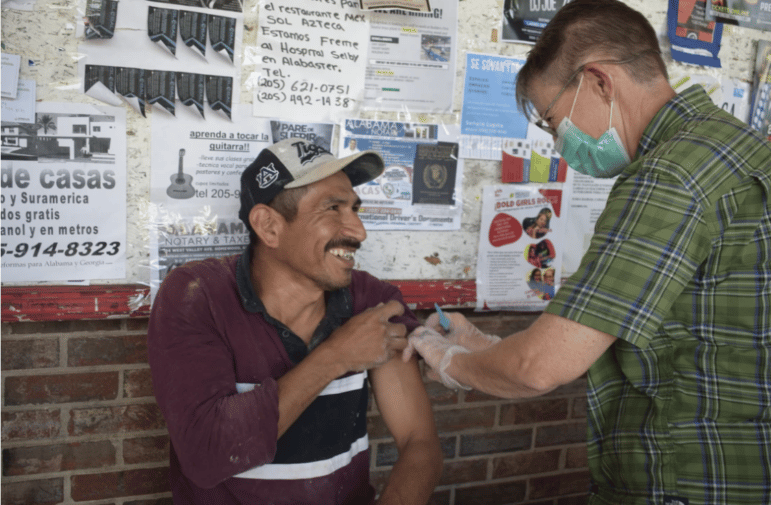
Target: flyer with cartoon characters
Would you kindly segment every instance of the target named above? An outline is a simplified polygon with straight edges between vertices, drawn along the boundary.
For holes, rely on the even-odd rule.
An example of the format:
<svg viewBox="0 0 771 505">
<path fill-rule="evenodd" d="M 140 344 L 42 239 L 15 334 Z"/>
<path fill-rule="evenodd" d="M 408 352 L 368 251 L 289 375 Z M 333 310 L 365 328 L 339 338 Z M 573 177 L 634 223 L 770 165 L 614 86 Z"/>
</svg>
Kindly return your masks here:
<svg viewBox="0 0 771 505">
<path fill-rule="evenodd" d="M 477 270 L 477 310 L 506 310 L 535 311 L 542 310 L 553 297 L 558 287 L 562 256 L 565 218 L 562 212 L 563 190 L 548 186 L 531 184 L 527 186 L 501 185 L 484 187 Z"/>
</svg>

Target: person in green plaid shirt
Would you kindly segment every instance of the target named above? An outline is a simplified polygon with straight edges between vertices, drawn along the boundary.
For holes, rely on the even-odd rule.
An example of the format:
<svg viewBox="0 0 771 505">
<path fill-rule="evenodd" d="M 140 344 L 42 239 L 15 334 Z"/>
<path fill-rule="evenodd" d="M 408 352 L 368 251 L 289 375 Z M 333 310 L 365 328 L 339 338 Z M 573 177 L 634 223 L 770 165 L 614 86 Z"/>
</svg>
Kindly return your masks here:
<svg viewBox="0 0 771 505">
<path fill-rule="evenodd" d="M 412 333 L 406 356 L 417 350 L 448 387 L 471 387 L 503 397 L 517 398 L 541 395 L 588 373 L 588 451 L 592 483 L 589 504 L 680 504 L 771 504 L 771 143 L 714 104 L 699 85 L 678 94 L 671 88 L 654 29 L 642 15 L 616 0 L 574 0 L 557 13 L 534 46 L 518 76 L 517 93 L 521 107 L 538 118 L 536 123 L 555 137 L 556 145 L 573 169 L 597 177 L 617 177 L 580 268 L 563 285 L 546 309 L 529 328 L 501 340 L 484 334 L 458 313 L 449 313 L 450 329 L 441 336 L 436 313 Z"/>
</svg>

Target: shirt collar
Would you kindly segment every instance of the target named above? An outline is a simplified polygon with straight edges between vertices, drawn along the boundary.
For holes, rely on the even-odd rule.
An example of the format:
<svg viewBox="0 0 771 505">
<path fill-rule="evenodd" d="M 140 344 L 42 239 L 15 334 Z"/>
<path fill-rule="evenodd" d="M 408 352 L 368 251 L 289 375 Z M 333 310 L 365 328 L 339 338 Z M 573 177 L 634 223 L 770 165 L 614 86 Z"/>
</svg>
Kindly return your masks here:
<svg viewBox="0 0 771 505">
<path fill-rule="evenodd" d="M 324 340 L 337 328 L 353 315 L 353 299 L 350 289 L 346 287 L 335 291 L 326 292 L 326 314 L 314 332 L 309 343 L 306 347 L 303 341 L 282 323 L 269 315 L 263 303 L 254 290 L 251 280 L 251 246 L 247 246 L 244 251 L 238 259 L 236 269 L 236 280 L 243 307 L 247 312 L 261 314 L 266 321 L 276 328 L 293 362 L 298 362 L 311 350 Z"/>
<path fill-rule="evenodd" d="M 680 128 L 684 122 L 703 111 L 705 107 L 714 105 L 712 101 L 701 85 L 693 85 L 678 94 L 666 103 L 656 114 L 646 128 L 642 136 L 637 152 L 637 156 L 643 156 L 652 150 L 660 143 L 672 137 Z"/>
</svg>

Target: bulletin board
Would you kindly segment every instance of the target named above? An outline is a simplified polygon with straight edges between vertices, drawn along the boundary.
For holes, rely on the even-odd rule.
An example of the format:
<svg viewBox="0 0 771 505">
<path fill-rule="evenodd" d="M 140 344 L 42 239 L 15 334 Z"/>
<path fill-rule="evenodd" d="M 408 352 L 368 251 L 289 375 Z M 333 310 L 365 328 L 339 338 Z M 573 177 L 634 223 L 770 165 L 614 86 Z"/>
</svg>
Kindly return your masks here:
<svg viewBox="0 0 771 505">
<path fill-rule="evenodd" d="M 125 239 L 111 249 L 123 259 L 120 272 L 106 268 L 104 277 L 78 281 L 67 278 L 66 266 L 49 265 L 49 280 L 14 282 L 2 278 L 2 321 L 81 319 L 148 316 L 150 307 L 151 273 L 157 267 L 149 224 L 158 217 L 152 198 L 151 168 L 167 167 L 166 178 L 182 175 L 186 149 L 177 148 L 175 134 L 190 138 L 198 128 L 190 125 L 233 122 L 237 114 L 255 118 L 262 109 L 268 121 L 297 121 L 310 110 L 300 102 L 314 100 L 329 113 L 312 121 L 335 124 L 330 150 L 336 152 L 342 145 L 344 119 L 418 126 L 406 135 L 422 136 L 421 124 L 440 141 L 457 134 L 464 110 L 463 94 L 469 55 L 480 54 L 524 59 L 530 47 L 527 35 L 512 35 L 510 0 L 459 0 L 431 2 L 433 15 L 457 20 L 457 28 L 449 32 L 438 30 L 422 36 L 420 64 L 454 72 L 430 84 L 415 101 L 384 101 L 363 88 L 360 102 L 367 107 L 344 109 L 346 86 L 360 86 L 358 74 L 377 56 L 356 53 L 348 26 L 336 27 L 334 18 L 319 24 L 327 33 L 323 46 L 328 64 L 339 71 L 341 78 L 294 90 L 295 109 L 278 107 L 279 82 L 301 58 L 299 54 L 282 63 L 281 45 L 303 35 L 302 29 L 290 30 L 282 23 L 303 24 L 303 14 L 293 2 L 258 0 L 207 2 L 196 0 L 120 0 L 117 4 L 118 27 L 109 38 L 98 32 L 103 19 L 89 18 L 86 0 L 64 0 L 60 2 L 4 0 L 2 4 L 2 52 L 20 57 L 18 81 L 33 82 L 35 104 L 42 112 L 49 103 L 115 107 L 123 112 L 104 120 L 102 112 L 91 112 L 90 124 L 125 121 L 112 135 L 112 148 L 125 141 L 125 162 L 118 160 L 113 174 L 98 183 L 116 188 L 106 201 L 92 200 L 92 219 L 103 227 L 125 226 Z M 411 306 L 419 310 L 433 306 L 472 307 L 476 301 L 476 274 L 484 188 L 502 182 L 501 159 L 464 158 L 455 227 L 390 230 L 368 225 L 368 237 L 357 257 L 357 267 L 398 286 Z M 769 31 L 726 24 L 720 47 L 721 68 L 702 67 L 675 62 L 667 50 L 667 0 L 626 0 L 627 4 L 645 14 L 659 33 L 672 80 L 685 80 L 696 74 L 716 80 L 725 78 L 751 84 L 757 40 L 771 40 Z M 110 105 L 98 94 L 112 77 L 122 82 L 151 82 L 156 91 L 154 103 L 137 104 L 130 91 Z M 209 40 L 203 42 L 206 55 L 195 41 L 195 24 L 203 14 L 209 14 Z M 421 104 L 449 92 L 449 106 L 442 110 L 422 110 Z M 157 31 L 162 24 L 180 26 L 173 55 L 168 37 Z M 133 43 L 123 22 L 141 24 L 142 42 Z M 171 80 L 191 91 L 185 101 L 166 90 Z M 563 0 L 531 2 L 529 7 L 559 8 Z M 389 36 L 364 33 L 358 40 L 385 42 Z M 204 103 L 195 97 L 198 77 L 202 88 L 210 94 Z M 75 258 L 92 253 L 76 246 L 71 252 Z M 414 29 L 408 21 L 393 29 L 407 33 Z M 224 39 L 234 36 L 235 48 L 213 36 L 215 32 Z M 151 56 L 151 51 L 165 51 L 164 59 Z M 305 2 L 302 7 L 312 8 L 319 2 Z M 275 92 L 264 86 L 275 81 Z M 116 76 L 111 66 L 123 68 Z M 112 242 L 107 239 L 104 248 L 108 252 Z M 264 68 L 271 57 L 275 65 Z M 187 26 L 187 40 L 180 32 Z M 61 113 L 55 108 L 48 117 Z"/>
</svg>

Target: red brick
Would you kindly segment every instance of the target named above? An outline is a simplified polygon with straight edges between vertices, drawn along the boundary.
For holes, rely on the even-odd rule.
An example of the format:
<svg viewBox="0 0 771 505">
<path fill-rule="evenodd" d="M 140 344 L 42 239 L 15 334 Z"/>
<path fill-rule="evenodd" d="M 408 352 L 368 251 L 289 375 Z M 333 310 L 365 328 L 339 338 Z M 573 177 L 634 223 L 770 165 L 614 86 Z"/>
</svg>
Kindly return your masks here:
<svg viewBox="0 0 771 505">
<path fill-rule="evenodd" d="M 500 425 L 528 424 L 552 421 L 566 420 L 568 416 L 568 407 L 569 401 L 566 399 L 548 399 L 544 400 L 530 400 L 501 406 Z"/>
<path fill-rule="evenodd" d="M 454 505 L 500 505 L 516 503 L 524 501 L 526 489 L 526 481 L 517 481 L 506 483 L 496 483 L 478 486 L 466 487 L 460 489 L 456 489 Z"/>
<path fill-rule="evenodd" d="M 391 436 L 390 432 L 387 427 L 385 423 L 380 415 L 368 415 L 367 420 L 368 434 L 370 439 L 373 440 L 384 438 L 390 438 Z"/>
<path fill-rule="evenodd" d="M 478 391 L 472 389 L 464 392 L 464 396 L 463 401 L 467 403 L 473 403 L 487 401 L 496 401 L 502 403 L 507 400 L 502 400 L 501 398 Z"/>
<path fill-rule="evenodd" d="M 574 447 L 569 447 L 567 450 L 565 467 L 568 469 L 583 468 L 587 468 L 588 466 L 587 445 L 581 445 Z"/>
<path fill-rule="evenodd" d="M 501 457 L 493 459 L 493 479 L 509 477 L 530 475 L 555 471 L 559 469 L 560 450 L 550 450 L 552 451 L 528 452 L 522 452 L 509 456 Z"/>
<path fill-rule="evenodd" d="M 588 493 L 590 485 L 590 476 L 588 471 L 578 471 L 580 472 L 563 473 L 546 477 L 538 477 L 530 479 L 530 499 L 555 498 L 561 496 L 571 495 L 581 493 Z"/>
<path fill-rule="evenodd" d="M 495 406 L 483 407 L 435 411 L 434 414 L 437 428 L 440 433 L 476 428 L 489 428 L 493 426 L 495 418 Z"/>
<path fill-rule="evenodd" d="M 170 448 L 169 437 L 163 436 L 127 439 L 123 441 L 123 457 L 126 464 L 146 463 L 151 462 L 168 461 Z"/>
<path fill-rule="evenodd" d="M 108 441 L 100 441 L 98 442 L 89 442 L 41 446 L 12 448 L 3 450 L 3 475 L 8 476 L 26 475 L 102 467 L 116 464 L 116 451 L 112 443 Z"/>
<path fill-rule="evenodd" d="M 387 482 L 391 472 L 390 470 L 374 471 L 370 472 L 370 481 L 375 489 L 377 494 L 381 494 Z M 450 493 L 448 489 L 444 491 L 434 492 L 427 503 L 427 505 L 450 505 Z M 128 501 L 123 505 L 129 505 Z"/>
<path fill-rule="evenodd" d="M 59 367 L 59 340 L 51 338 L 39 338 L 37 339 L 13 340 L 2 340 L 2 370 L 8 370 L 33 369 Z"/>
<path fill-rule="evenodd" d="M 587 399 L 585 396 L 573 399 L 573 405 L 571 415 L 572 418 L 587 418 Z"/>
<path fill-rule="evenodd" d="M 111 407 L 100 407 L 71 410 L 68 431 L 71 436 L 94 434 L 110 434 L 143 431 L 165 428 L 165 422 L 158 406 L 154 403 Z"/>
<path fill-rule="evenodd" d="M 442 475 L 439 485 L 463 484 L 486 480 L 487 470 L 487 459 L 477 459 L 475 460 L 464 460 L 444 463 Z"/>
<path fill-rule="evenodd" d="M 130 501 L 125 501 L 123 505 L 173 505 L 173 501 L 171 497 L 165 497 L 161 498 L 153 499 Z"/>
<path fill-rule="evenodd" d="M 435 381 L 427 381 L 425 384 L 428 395 L 432 405 L 449 405 L 458 403 L 458 393 L 455 391 L 446 387 L 442 384 Z"/>
<path fill-rule="evenodd" d="M 51 479 L 2 484 L 2 505 L 51 505 L 63 502 L 63 478 Z"/>
<path fill-rule="evenodd" d="M 461 436 L 459 453 L 460 457 L 477 455 L 510 452 L 527 449 L 531 449 L 532 429 L 523 429 L 521 430 L 498 431 L 494 432 L 487 431 L 484 433 Z"/>
<path fill-rule="evenodd" d="M 582 422 L 578 423 L 565 424 L 546 426 L 538 426 L 536 433 L 536 439 L 535 446 L 538 447 L 579 443 L 586 443 L 586 423 Z"/>
<path fill-rule="evenodd" d="M 434 492 L 427 503 L 427 505 L 450 505 L 450 493 L 449 489 L 444 491 L 438 491 Z"/>
<path fill-rule="evenodd" d="M 39 410 L 15 412 L 8 412 L 7 410 L 2 412 L 2 442 L 20 439 L 36 439 L 50 438 L 58 436 L 61 430 L 60 417 L 60 409 L 52 410 Z"/>
<path fill-rule="evenodd" d="M 585 377 L 581 377 L 568 384 L 561 386 L 547 394 L 546 397 L 563 396 L 586 396 L 587 381 Z"/>
<path fill-rule="evenodd" d="M 147 363 L 147 335 L 138 335 L 111 337 L 107 336 L 99 337 L 70 338 L 68 342 L 68 365 L 72 367 L 117 364 Z"/>
<path fill-rule="evenodd" d="M 588 505 L 589 499 L 589 494 L 584 492 L 584 493 L 577 495 L 566 497 L 561 497 L 557 500 L 556 505 Z"/>
<path fill-rule="evenodd" d="M 135 318 L 131 318 L 126 320 L 126 328 L 128 331 L 145 332 L 147 331 L 149 324 L 149 319 L 144 317 L 139 317 Z"/>
<path fill-rule="evenodd" d="M 129 398 L 150 397 L 154 397 L 151 373 L 149 368 L 143 368 L 145 369 L 131 370 L 124 371 L 124 397 Z"/>
<path fill-rule="evenodd" d="M 118 391 L 118 372 L 99 372 L 97 373 L 87 373 L 7 377 L 5 381 L 5 405 L 17 405 L 51 403 L 82 402 L 116 399 Z"/>
<path fill-rule="evenodd" d="M 94 332 L 115 331 L 120 330 L 122 324 L 119 319 L 100 319 L 96 320 L 49 321 L 33 322 L 13 323 L 9 324 L 10 328 L 10 334 L 15 335 L 44 334 L 52 334 L 57 333 L 61 334 L 75 332 Z"/>
<path fill-rule="evenodd" d="M 377 444 L 375 451 L 375 466 L 392 466 L 398 460 L 398 450 L 396 444 L 392 442 L 382 442 Z M 456 440 L 455 436 L 440 438 L 440 444 L 444 459 L 453 458 L 455 454 Z"/>
<path fill-rule="evenodd" d="M 165 492 L 169 491 L 168 478 L 168 467 L 161 468 L 130 470 L 119 472 L 71 476 L 71 496 L 74 501 L 101 500 L 129 496 L 145 495 Z"/>
</svg>

